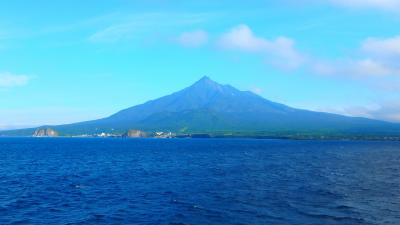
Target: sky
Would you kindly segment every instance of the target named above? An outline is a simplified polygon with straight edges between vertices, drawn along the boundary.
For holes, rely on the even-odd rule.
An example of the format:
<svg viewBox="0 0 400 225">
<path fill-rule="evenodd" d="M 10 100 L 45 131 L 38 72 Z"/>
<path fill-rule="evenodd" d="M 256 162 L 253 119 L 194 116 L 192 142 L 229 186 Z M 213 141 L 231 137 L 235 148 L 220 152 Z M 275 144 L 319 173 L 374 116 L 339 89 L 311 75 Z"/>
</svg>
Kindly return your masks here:
<svg viewBox="0 0 400 225">
<path fill-rule="evenodd" d="M 234 86 L 241 90 L 250 90 L 270 100 L 301 108 L 353 116 L 360 116 L 400 123 L 400 29 L 400 0 L 280 0 L 229 1 L 135 0 L 70 0 L 66 1 L 40 0 L 33 1 L 17 0 L 0 1 L 0 129 L 8 129 L 69 123 L 106 117 L 120 110 L 172 93 L 188 86 L 204 76 L 208 76 L 217 82 Z"/>
</svg>

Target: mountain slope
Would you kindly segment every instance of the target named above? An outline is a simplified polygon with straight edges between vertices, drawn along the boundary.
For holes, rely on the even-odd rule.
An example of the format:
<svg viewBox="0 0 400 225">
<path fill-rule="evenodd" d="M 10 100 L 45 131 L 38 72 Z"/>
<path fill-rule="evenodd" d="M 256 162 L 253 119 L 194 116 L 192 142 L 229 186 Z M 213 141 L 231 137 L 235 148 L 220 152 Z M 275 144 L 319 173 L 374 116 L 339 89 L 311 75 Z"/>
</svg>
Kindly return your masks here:
<svg viewBox="0 0 400 225">
<path fill-rule="evenodd" d="M 170 95 L 129 108 L 123 110 L 107 118 L 66 125 L 50 126 L 62 134 L 67 135 L 94 134 L 102 132 L 117 133 L 122 133 L 130 129 L 139 129 L 147 131 L 170 131 L 180 133 L 243 133 L 250 134 L 254 133 L 265 134 L 304 134 L 308 133 L 329 134 L 374 135 L 400 135 L 400 125 L 386 122 L 362 118 L 357 118 L 325 113 L 316 112 L 292 108 L 288 106 L 267 100 L 251 92 L 240 91 L 228 85 L 221 85 L 211 80 L 207 77 L 203 77 L 193 85 Z M 33 130 L 24 130 L 18 132 L 28 134 Z"/>
</svg>

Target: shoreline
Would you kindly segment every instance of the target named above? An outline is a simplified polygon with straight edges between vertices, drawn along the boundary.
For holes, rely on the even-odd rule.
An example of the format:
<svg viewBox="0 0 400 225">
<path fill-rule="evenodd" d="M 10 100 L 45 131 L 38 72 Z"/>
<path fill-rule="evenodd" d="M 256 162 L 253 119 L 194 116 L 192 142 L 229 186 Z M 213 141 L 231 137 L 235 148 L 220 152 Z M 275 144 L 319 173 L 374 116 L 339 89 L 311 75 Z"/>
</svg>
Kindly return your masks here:
<svg viewBox="0 0 400 225">
<path fill-rule="evenodd" d="M 327 137 L 321 138 L 313 137 L 315 138 L 309 137 L 289 137 L 259 136 L 220 136 L 198 137 L 170 137 L 166 138 L 154 137 L 132 137 L 116 136 L 110 137 L 88 136 L 42 136 L 38 137 L 34 136 L 0 136 L 0 138 L 35 138 L 42 139 L 40 138 L 47 139 L 128 139 L 132 140 L 137 139 L 194 139 L 237 139 L 260 140 L 281 140 L 304 141 L 379 141 L 396 142 L 400 141 L 400 137 Z"/>
</svg>

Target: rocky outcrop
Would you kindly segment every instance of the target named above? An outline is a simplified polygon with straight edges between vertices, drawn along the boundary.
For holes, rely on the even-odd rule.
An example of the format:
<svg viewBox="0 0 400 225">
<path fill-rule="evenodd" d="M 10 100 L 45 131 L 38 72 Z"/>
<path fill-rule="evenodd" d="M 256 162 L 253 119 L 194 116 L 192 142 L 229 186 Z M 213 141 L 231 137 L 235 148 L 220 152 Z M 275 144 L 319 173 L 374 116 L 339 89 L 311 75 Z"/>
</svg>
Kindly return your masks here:
<svg viewBox="0 0 400 225">
<path fill-rule="evenodd" d="M 53 129 L 49 128 L 39 128 L 34 132 L 33 136 L 36 137 L 55 137 L 59 136 L 58 132 Z"/>
<path fill-rule="evenodd" d="M 138 130 L 130 130 L 124 134 L 123 137 L 134 138 L 145 138 L 150 136 L 145 132 Z"/>
</svg>

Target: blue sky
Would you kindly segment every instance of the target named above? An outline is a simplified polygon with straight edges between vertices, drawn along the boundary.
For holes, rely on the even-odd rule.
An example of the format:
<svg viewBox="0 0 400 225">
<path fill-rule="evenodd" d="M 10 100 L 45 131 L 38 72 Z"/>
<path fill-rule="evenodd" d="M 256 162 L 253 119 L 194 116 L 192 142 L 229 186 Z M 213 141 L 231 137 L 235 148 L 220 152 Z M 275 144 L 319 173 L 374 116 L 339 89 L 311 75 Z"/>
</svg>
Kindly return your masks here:
<svg viewBox="0 0 400 225">
<path fill-rule="evenodd" d="M 228 83 L 242 90 L 251 90 L 266 98 L 296 107 L 400 122 L 400 31 L 395 27 L 400 27 L 400 0 L 291 0 L 273 1 L 264 0 L 246 1 L 185 1 L 149 0 L 145 1 L 123 0 L 98 1 L 93 0 L 81 1 L 76 0 L 62 1 L 39 0 L 35 1 L 14 0 L 0 2 L 0 129 L 27 127 L 46 124 L 60 124 L 104 117 L 122 109 L 180 90 L 206 75 L 223 84 Z"/>
</svg>

